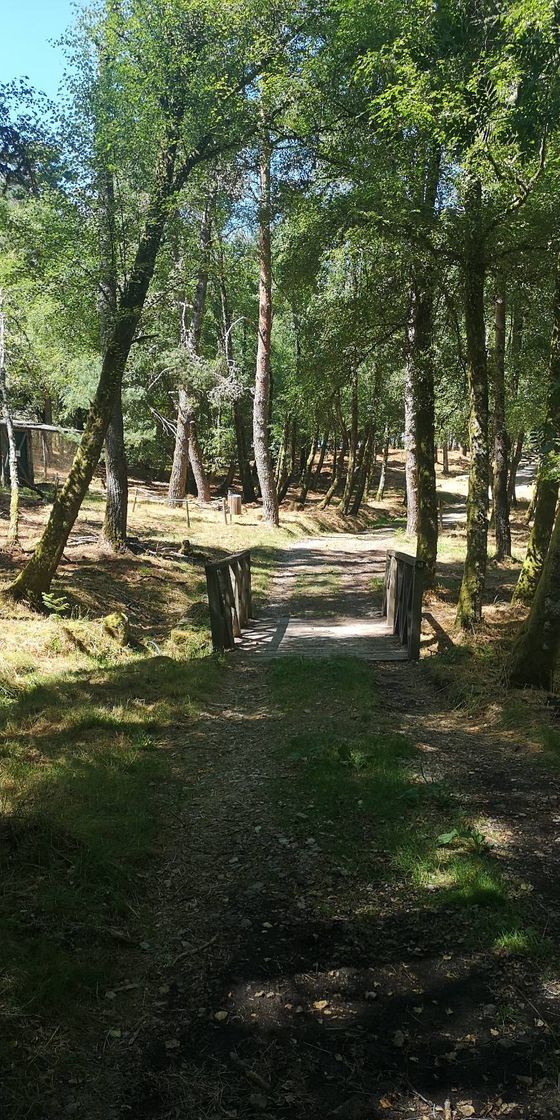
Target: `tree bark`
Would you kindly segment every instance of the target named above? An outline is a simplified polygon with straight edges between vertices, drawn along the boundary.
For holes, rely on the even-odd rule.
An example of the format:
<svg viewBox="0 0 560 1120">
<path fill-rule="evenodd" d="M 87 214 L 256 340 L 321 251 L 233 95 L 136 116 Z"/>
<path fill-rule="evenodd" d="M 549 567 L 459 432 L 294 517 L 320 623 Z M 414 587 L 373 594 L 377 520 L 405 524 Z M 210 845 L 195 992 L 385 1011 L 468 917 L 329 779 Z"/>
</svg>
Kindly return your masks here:
<svg viewBox="0 0 560 1120">
<path fill-rule="evenodd" d="M 256 496 L 249 461 L 242 400 L 236 396 L 232 403 L 232 409 L 236 439 L 238 466 L 243 498 L 244 502 L 254 502 Z M 219 267 L 219 281 L 222 315 L 223 342 L 222 343 L 227 366 L 232 373 L 235 369 L 235 363 L 233 343 L 233 321 L 228 296 L 225 274 L 225 269 L 223 249 L 221 241 L 218 235 L 219 251 L 218 257 Z"/>
<path fill-rule="evenodd" d="M 105 514 L 102 530 L 102 540 L 116 554 L 126 549 L 127 541 L 128 491 L 128 479 L 123 420 L 121 386 L 119 386 L 116 393 L 112 412 L 105 439 L 106 489 Z"/>
<path fill-rule="evenodd" d="M 320 484 L 324 461 L 330 434 L 328 427 L 325 431 L 322 439 L 318 462 L 314 473 L 313 482 L 314 489 L 317 490 Z"/>
<path fill-rule="evenodd" d="M 517 506 L 516 485 L 517 474 L 522 457 L 525 432 L 521 429 L 518 433 L 516 441 L 511 457 L 508 480 L 508 499 L 510 506 Z"/>
<path fill-rule="evenodd" d="M 524 686 L 551 689 L 560 648 L 560 515 L 557 514 L 541 576 L 536 588 L 529 616 L 513 648 L 508 668 L 509 683 L 514 686 Z"/>
<path fill-rule="evenodd" d="M 127 541 L 128 491 L 128 471 L 124 438 L 124 428 L 122 406 L 122 388 L 120 383 L 115 392 L 115 398 L 105 438 L 105 458 L 106 478 L 105 511 L 101 535 L 102 543 L 115 553 L 125 550 Z M 100 340 L 103 353 L 109 340 L 117 312 L 118 288 L 117 278 L 115 202 L 113 174 L 106 165 L 102 154 L 102 168 L 99 175 L 99 236 L 100 258 Z"/>
<path fill-rule="evenodd" d="M 469 429 L 470 443 L 470 461 L 467 506 L 467 550 L 456 621 L 464 629 L 471 628 L 481 620 L 487 561 L 489 460 L 488 437 L 488 383 L 484 309 L 484 290 L 486 267 L 484 237 L 482 229 L 482 192 L 480 180 L 475 178 L 469 185 L 465 202 L 465 236 L 463 262 L 464 276 L 464 305 L 467 351 L 467 369 L 470 403 Z"/>
<path fill-rule="evenodd" d="M 314 434 L 311 446 L 305 463 L 298 502 L 300 509 L 304 507 L 312 477 L 313 467 L 317 451 L 319 439 L 319 429 L 317 429 Z"/>
<path fill-rule="evenodd" d="M 275 527 L 279 525 L 278 499 L 270 454 L 269 431 L 269 409 L 271 384 L 270 367 L 272 316 L 271 207 L 270 165 L 271 157 L 269 137 L 264 137 L 261 146 L 259 177 L 260 186 L 259 209 L 259 321 L 253 416 L 253 438 L 256 463 L 263 505 L 264 521 Z"/>
<path fill-rule="evenodd" d="M 550 541 L 558 498 L 559 484 L 557 460 L 560 435 L 560 254 L 557 259 L 553 314 L 553 326 L 550 345 L 548 397 L 542 449 L 535 494 L 534 518 L 526 555 L 514 594 L 514 601 L 530 602 L 539 583 Z"/>
<path fill-rule="evenodd" d="M 417 540 L 417 557 L 426 564 L 425 587 L 432 588 L 435 583 L 438 536 L 438 513 L 434 449 L 435 435 L 435 402 L 432 351 L 433 321 L 433 295 L 432 280 L 429 270 L 425 265 L 422 271 L 422 280 L 418 274 L 413 285 L 411 322 L 409 329 L 409 366 L 411 370 L 415 436 L 414 459 L 414 480 L 417 486 L 412 495 L 416 506 L 415 516 Z M 407 531 L 411 531 L 408 522 L 412 511 L 407 504 Z M 412 492 L 407 485 L 407 497 Z"/>
<path fill-rule="evenodd" d="M 177 423 L 173 458 L 168 488 L 167 502 L 171 506 L 180 505 L 184 500 L 186 495 L 189 459 L 190 406 L 186 391 L 182 388 L 178 389 L 178 400 Z"/>
<path fill-rule="evenodd" d="M 120 297 L 116 317 L 107 342 L 97 389 L 89 411 L 82 439 L 65 483 L 53 504 L 47 525 L 30 559 L 8 590 L 13 598 L 26 599 L 41 608 L 43 593 L 48 591 L 98 461 L 114 406 L 115 397 L 121 382 L 153 272 L 166 221 L 169 201 L 174 187 L 174 172 L 177 144 L 176 131 L 165 136 L 158 155 L 153 190 L 149 201 L 144 225 L 129 278 Z"/>
<path fill-rule="evenodd" d="M 6 541 L 8 548 L 12 548 L 18 544 L 19 536 L 19 484 L 17 446 L 15 433 L 9 401 L 6 378 L 5 329 L 5 319 L 2 307 L 2 294 L 0 290 L 0 398 L 6 430 L 8 445 L 8 458 L 10 477 L 10 506 L 8 531 Z"/>
<path fill-rule="evenodd" d="M 211 243 L 212 216 L 214 200 L 213 194 L 208 194 L 200 227 L 200 242 L 201 262 L 191 306 L 190 325 L 186 325 L 186 300 L 181 304 L 180 335 L 181 345 L 185 353 L 186 369 L 178 393 L 177 428 L 167 501 L 172 505 L 185 497 L 189 458 L 196 486 L 198 504 L 207 504 L 210 500 L 210 489 L 204 465 L 196 428 L 197 403 L 189 383 L 188 368 L 198 357 L 205 306 L 208 278 L 208 259 Z M 184 465 L 179 461 L 182 456 L 187 456 L 187 461 Z M 186 435 L 184 429 L 185 424 L 187 428 Z"/>
<path fill-rule="evenodd" d="M 351 500 L 355 479 L 358 436 L 358 374 L 355 367 L 352 372 L 351 389 L 351 416 L 349 450 L 347 469 L 343 494 L 340 505 L 341 510 L 345 516 L 349 513 Z"/>
<path fill-rule="evenodd" d="M 447 433 L 444 433 L 442 440 L 442 473 L 443 477 L 449 476 L 449 442 Z"/>
<path fill-rule="evenodd" d="M 338 489 L 339 483 L 344 471 L 344 464 L 348 446 L 348 435 L 345 427 L 343 427 L 340 448 L 337 454 L 335 449 L 333 463 L 333 474 L 331 483 L 323 498 L 318 505 L 319 510 L 325 509 L 331 502 Z"/>
<path fill-rule="evenodd" d="M 417 528 L 418 507 L 417 502 L 417 471 L 416 448 L 416 430 L 413 389 L 413 371 L 409 347 L 408 336 L 407 338 L 407 356 L 404 391 L 404 435 L 405 457 L 405 494 L 407 517 L 406 532 L 407 536 L 415 535 Z"/>
<path fill-rule="evenodd" d="M 493 487 L 494 519 L 496 547 L 496 560 L 500 561 L 507 557 L 511 557 L 511 533 L 509 517 L 510 513 L 508 493 L 508 476 L 509 438 L 506 426 L 505 409 L 505 351 L 506 329 L 506 307 L 503 278 L 501 278 L 495 304 L 495 360 L 494 455 L 495 461 Z"/>
<path fill-rule="evenodd" d="M 350 511 L 352 515 L 357 516 L 359 512 L 363 499 L 370 468 L 375 442 L 375 427 L 372 421 L 367 426 L 364 436 L 363 454 L 356 474 L 355 489 Z"/>
<path fill-rule="evenodd" d="M 389 430 L 388 423 L 386 423 L 384 431 L 382 456 L 379 481 L 376 496 L 376 501 L 382 501 L 384 498 L 386 483 L 389 447 Z"/>
</svg>

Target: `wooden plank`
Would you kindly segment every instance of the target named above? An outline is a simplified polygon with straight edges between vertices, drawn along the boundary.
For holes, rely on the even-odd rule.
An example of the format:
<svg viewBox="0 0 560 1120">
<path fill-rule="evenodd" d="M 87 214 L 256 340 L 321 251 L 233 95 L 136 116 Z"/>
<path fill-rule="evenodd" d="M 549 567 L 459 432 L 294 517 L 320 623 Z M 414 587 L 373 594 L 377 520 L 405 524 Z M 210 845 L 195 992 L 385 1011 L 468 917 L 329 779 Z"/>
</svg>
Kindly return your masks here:
<svg viewBox="0 0 560 1120">
<path fill-rule="evenodd" d="M 223 607 L 221 593 L 217 571 L 209 565 L 205 565 L 205 570 L 207 585 L 212 642 L 214 650 L 222 652 L 225 648 L 225 631 L 223 615 Z"/>
<path fill-rule="evenodd" d="M 414 572 L 411 600 L 411 616 L 408 635 L 408 657 L 413 660 L 418 660 L 420 655 L 420 644 L 422 609 L 422 604 L 425 576 L 425 564 L 421 567 L 417 567 Z"/>
<path fill-rule="evenodd" d="M 237 561 L 244 557 L 250 558 L 251 553 L 250 549 L 246 549 L 214 561 L 209 561 L 206 567 L 215 570 L 234 560 Z"/>
</svg>

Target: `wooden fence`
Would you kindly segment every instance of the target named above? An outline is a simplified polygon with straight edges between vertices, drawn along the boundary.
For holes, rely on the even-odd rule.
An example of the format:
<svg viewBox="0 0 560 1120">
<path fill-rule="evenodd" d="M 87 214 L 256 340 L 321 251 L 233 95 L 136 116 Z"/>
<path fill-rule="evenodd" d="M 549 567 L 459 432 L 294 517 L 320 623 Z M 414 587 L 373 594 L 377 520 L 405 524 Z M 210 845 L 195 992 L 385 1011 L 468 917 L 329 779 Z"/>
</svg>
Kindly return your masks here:
<svg viewBox="0 0 560 1120">
<path fill-rule="evenodd" d="M 388 624 L 394 634 L 398 635 L 401 644 L 406 645 L 409 658 L 415 660 L 419 658 L 420 648 L 420 635 L 425 563 L 408 554 L 388 549 L 386 563 L 385 585 L 382 612 L 387 618 Z"/>
<path fill-rule="evenodd" d="M 252 617 L 251 578 L 251 554 L 249 549 L 230 555 L 221 560 L 208 563 L 205 567 L 210 615 L 213 650 L 220 651 L 235 648 L 235 638 L 240 636 L 242 629 Z"/>
</svg>

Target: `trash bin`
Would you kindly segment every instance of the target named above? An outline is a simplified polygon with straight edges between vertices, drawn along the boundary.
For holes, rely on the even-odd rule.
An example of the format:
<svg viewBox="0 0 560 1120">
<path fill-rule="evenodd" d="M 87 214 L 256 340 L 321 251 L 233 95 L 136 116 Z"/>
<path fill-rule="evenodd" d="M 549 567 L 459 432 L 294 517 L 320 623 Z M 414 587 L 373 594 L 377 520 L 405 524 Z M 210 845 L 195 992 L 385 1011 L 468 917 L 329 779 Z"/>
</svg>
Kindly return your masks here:
<svg viewBox="0 0 560 1120">
<path fill-rule="evenodd" d="M 231 515 L 241 516 L 242 512 L 242 500 L 241 495 L 234 491 L 230 490 L 228 492 L 228 507 Z"/>
</svg>

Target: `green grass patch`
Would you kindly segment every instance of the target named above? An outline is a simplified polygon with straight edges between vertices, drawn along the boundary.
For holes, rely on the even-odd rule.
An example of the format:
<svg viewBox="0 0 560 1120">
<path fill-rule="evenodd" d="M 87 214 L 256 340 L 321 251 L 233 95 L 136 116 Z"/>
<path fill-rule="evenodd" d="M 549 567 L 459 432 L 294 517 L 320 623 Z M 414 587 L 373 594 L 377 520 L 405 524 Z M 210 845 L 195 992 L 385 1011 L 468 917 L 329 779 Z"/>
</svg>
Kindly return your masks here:
<svg viewBox="0 0 560 1120">
<path fill-rule="evenodd" d="M 0 782 L 0 932 L 3 965 L 0 986 L 0 1005 L 8 1016 L 55 1008 L 68 1019 L 78 1016 L 95 994 L 109 987 L 116 970 L 124 967 L 115 949 L 114 930 L 124 930 L 133 944 L 150 937 L 143 905 L 147 872 L 176 793 L 169 749 L 178 742 L 188 748 L 188 728 L 197 717 L 199 702 L 217 686 L 222 668 L 216 658 L 187 662 L 165 657 L 135 658 L 89 674 L 89 680 L 74 676 L 31 677 L 26 686 L 4 697 L 0 742 L 2 761 Z"/>
<path fill-rule="evenodd" d="M 437 781 L 424 777 L 422 755 L 408 736 L 387 725 L 372 668 L 362 661 L 344 659 L 315 661 L 286 658 L 274 663 L 270 669 L 273 697 L 281 709 L 301 711 L 301 726 L 284 741 L 281 748 L 292 768 L 293 800 L 305 812 L 306 828 L 320 831 L 326 820 L 332 825 L 329 833 L 322 832 L 321 843 L 346 871 L 365 885 L 386 882 L 409 903 L 412 891 L 421 905 L 436 912 L 456 910 L 470 946 L 537 953 L 543 944 L 529 923 L 523 900 L 505 878 L 486 838 L 467 814 L 459 799 Z"/>
</svg>

